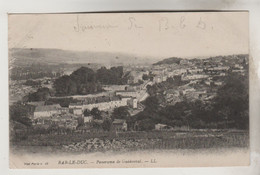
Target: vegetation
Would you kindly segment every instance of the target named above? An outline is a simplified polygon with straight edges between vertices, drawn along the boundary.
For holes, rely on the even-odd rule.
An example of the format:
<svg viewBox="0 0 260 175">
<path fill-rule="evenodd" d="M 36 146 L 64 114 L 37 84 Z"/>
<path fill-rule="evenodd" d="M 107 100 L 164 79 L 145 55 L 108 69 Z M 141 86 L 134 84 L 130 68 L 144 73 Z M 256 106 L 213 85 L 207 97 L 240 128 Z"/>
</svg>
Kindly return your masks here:
<svg viewBox="0 0 260 175">
<path fill-rule="evenodd" d="M 28 80 L 23 84 L 27 86 L 32 86 L 32 87 L 41 85 L 40 81 Z"/>
<path fill-rule="evenodd" d="M 152 86 L 150 85 L 147 86 L 147 91 L 150 96 L 156 96 L 157 93 L 163 94 L 166 90 L 175 88 L 182 85 L 186 84 L 190 81 L 183 81 L 181 80 L 181 76 L 175 76 L 172 78 L 167 78 L 167 80 L 160 83 L 157 83 Z"/>
<path fill-rule="evenodd" d="M 29 102 L 40 101 L 44 101 L 48 100 L 51 95 L 51 93 L 49 89 L 47 88 L 39 88 L 36 92 L 32 93 L 30 93 L 22 99 L 25 101 Z"/>
<path fill-rule="evenodd" d="M 70 76 L 66 75 L 59 78 L 55 80 L 54 85 L 54 87 L 56 91 L 56 95 L 59 96 L 64 96 L 71 95 L 82 94 L 80 95 L 94 93 L 102 91 L 101 85 L 96 81 L 96 77 L 95 72 L 91 69 L 85 67 L 81 67 L 81 68 L 73 72 Z"/>
<path fill-rule="evenodd" d="M 234 127 L 242 129 L 248 129 L 249 127 L 249 89 L 248 85 L 249 85 L 248 75 L 242 76 L 240 76 L 236 74 L 231 74 L 231 75 L 227 77 L 226 82 L 227 83 L 218 90 L 216 98 L 215 97 L 212 111 L 216 116 L 215 115 L 216 120 L 221 121 L 225 121 L 227 126 L 225 127 Z"/>
<path fill-rule="evenodd" d="M 122 107 L 114 108 L 112 115 L 112 119 L 128 119 L 126 118 L 130 117 L 130 113 L 128 111 L 128 107 L 126 106 L 120 106 Z"/>
<path fill-rule="evenodd" d="M 29 116 L 32 115 L 33 111 L 34 111 L 34 107 L 30 105 L 26 105 L 21 103 L 16 103 L 12 105 L 11 105 L 9 109 L 10 121 L 16 122 L 24 125 L 28 127 L 29 127 L 33 124 L 32 123 L 30 119 Z"/>
<path fill-rule="evenodd" d="M 153 79 L 155 75 L 153 75 L 150 71 L 149 74 L 143 74 L 142 79 L 144 80 L 148 80 L 153 81 Z"/>
<path fill-rule="evenodd" d="M 112 84 L 119 85 L 126 84 L 127 82 L 127 77 L 125 77 L 123 76 L 124 72 L 123 71 L 123 67 L 121 66 L 117 66 L 119 67 L 112 67 L 109 69 L 108 69 L 105 67 L 101 67 L 101 68 L 97 70 L 97 79 L 101 84 L 108 85 L 114 85 Z"/>
<path fill-rule="evenodd" d="M 90 138 L 111 139 L 109 140 L 116 139 L 117 141 L 124 140 L 122 139 L 130 141 L 135 140 L 139 140 L 143 143 L 147 143 L 145 147 L 137 146 L 133 148 L 134 150 L 149 149 L 149 150 L 156 149 L 188 149 L 223 148 L 237 147 L 238 148 L 248 148 L 249 138 L 248 132 L 242 132 L 234 131 L 230 132 L 224 131 L 211 131 L 209 130 L 205 131 L 184 132 L 168 131 L 155 131 L 123 132 L 113 135 L 109 132 L 91 132 L 87 134 L 85 133 L 70 133 L 69 131 L 65 131 L 66 134 L 47 134 L 39 135 L 38 132 L 31 131 L 27 139 L 17 142 L 13 142 L 13 145 L 20 146 L 26 146 L 28 149 L 28 151 L 42 151 L 48 146 L 53 146 L 47 149 L 56 149 L 55 152 L 61 150 L 61 146 L 80 142 Z M 122 147 L 119 148 L 122 150 Z M 38 150 L 33 149 L 37 148 Z"/>
<path fill-rule="evenodd" d="M 105 119 L 102 124 L 102 127 L 104 131 L 110 131 L 112 124 L 111 120 L 109 119 Z"/>
<path fill-rule="evenodd" d="M 164 90 L 172 86 L 171 80 L 158 84 L 148 87 L 148 92 L 151 96 L 146 99 L 144 103 L 145 107 L 144 111 L 138 113 L 135 117 L 139 125 L 138 130 L 149 130 L 154 129 L 154 124 L 159 123 L 166 124 L 173 127 L 180 127 L 185 126 L 189 128 L 225 128 L 248 129 L 249 121 L 249 112 L 248 114 L 249 107 L 248 76 L 246 75 L 244 76 L 237 74 L 230 73 L 227 77 L 223 86 L 218 89 L 216 97 L 212 99 L 211 103 L 204 103 L 199 100 L 193 102 L 185 100 L 174 105 L 169 105 L 162 103 L 165 102 L 163 94 Z"/>
<path fill-rule="evenodd" d="M 128 81 L 123 77 L 123 67 L 112 67 L 111 69 L 107 69 L 103 67 L 99 69 L 95 73 L 92 69 L 85 67 L 81 67 L 70 75 L 66 75 L 59 78 L 55 80 L 54 85 L 54 87 L 56 91 L 56 95 L 60 96 L 75 95 L 79 94 L 82 95 L 95 93 L 103 91 L 101 85 L 104 84 L 124 84 Z"/>
<path fill-rule="evenodd" d="M 83 113 L 84 116 L 90 116 L 91 114 L 91 112 L 87 109 L 85 109 Z"/>
<path fill-rule="evenodd" d="M 93 108 L 90 112 L 91 115 L 93 115 L 93 118 L 98 120 L 102 119 L 101 112 L 98 108 Z"/>
<path fill-rule="evenodd" d="M 33 64 L 22 67 L 14 67 L 11 71 L 10 78 L 13 80 L 22 80 L 35 79 L 47 77 L 53 78 L 58 77 L 60 76 L 62 71 L 61 71 L 57 65 L 51 65 L 45 64 L 33 63 Z M 54 70 L 55 72 L 55 73 L 53 72 Z"/>
</svg>

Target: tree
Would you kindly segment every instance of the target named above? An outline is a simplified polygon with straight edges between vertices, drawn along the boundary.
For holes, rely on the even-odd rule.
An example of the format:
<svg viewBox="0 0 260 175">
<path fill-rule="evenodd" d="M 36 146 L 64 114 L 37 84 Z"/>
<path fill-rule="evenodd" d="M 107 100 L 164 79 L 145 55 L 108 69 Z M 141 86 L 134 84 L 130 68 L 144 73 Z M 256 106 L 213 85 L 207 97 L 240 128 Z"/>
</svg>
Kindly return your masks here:
<svg viewBox="0 0 260 175">
<path fill-rule="evenodd" d="M 101 112 L 98 108 L 93 108 L 90 113 L 92 116 L 93 114 L 93 118 L 96 119 L 102 119 Z"/>
<path fill-rule="evenodd" d="M 145 80 L 149 80 L 149 76 L 147 74 L 143 74 L 142 79 Z"/>
<path fill-rule="evenodd" d="M 128 110 L 129 108 L 126 106 L 120 106 L 122 107 L 114 108 L 112 115 L 112 118 L 115 119 L 126 119 L 131 116 L 130 115 L 130 114 Z"/>
<path fill-rule="evenodd" d="M 36 92 L 28 94 L 28 95 L 22 98 L 24 99 L 22 100 L 31 102 L 34 101 L 44 101 L 48 100 L 51 95 L 50 91 L 49 89 L 45 87 L 46 88 L 39 88 Z"/>
<path fill-rule="evenodd" d="M 110 119 L 105 119 L 102 124 L 102 127 L 104 131 L 110 131 L 112 123 Z"/>
<path fill-rule="evenodd" d="M 117 66 L 119 67 L 112 67 L 109 69 L 108 69 L 105 67 L 101 67 L 101 68 L 97 70 L 97 77 L 98 81 L 102 83 L 103 84 L 124 84 L 127 82 L 124 80 L 123 73 L 124 75 L 123 71 L 123 67 L 121 66 Z"/>
<path fill-rule="evenodd" d="M 158 100 L 157 96 L 149 96 L 144 102 L 144 104 L 147 110 L 153 111 L 157 111 L 159 108 L 159 98 Z"/>
<path fill-rule="evenodd" d="M 18 103 L 11 105 L 9 110 L 10 120 L 18 122 L 25 125 L 25 126 L 30 127 L 32 125 L 32 121 L 30 120 L 29 115 L 32 114 L 33 108 L 34 107 L 30 105 L 20 104 L 22 103 Z"/>
<path fill-rule="evenodd" d="M 249 125 L 249 117 L 248 113 L 249 109 L 249 98 L 248 75 L 243 76 L 238 74 L 230 73 L 226 79 L 225 82 L 226 82 L 217 92 L 216 98 L 214 100 L 215 102 L 213 106 L 214 113 L 218 116 L 216 116 L 219 121 L 226 121 L 234 124 L 234 127 L 241 129 L 248 129 Z"/>
<path fill-rule="evenodd" d="M 85 109 L 84 114 L 84 116 L 88 116 L 91 115 L 91 111 L 90 111 L 87 109 Z"/>
<path fill-rule="evenodd" d="M 123 77 L 123 68 L 124 67 L 121 66 L 117 67 L 113 67 L 110 69 L 105 68 L 107 67 L 102 67 L 95 72 L 91 69 L 86 67 L 82 67 L 73 72 L 72 74 L 68 76 L 68 75 L 63 76 L 55 80 L 54 85 L 54 87 L 56 91 L 56 95 L 60 96 L 73 95 L 80 94 L 82 95 L 94 93 L 103 91 L 102 90 L 102 84 L 124 84 L 128 81 Z"/>
<path fill-rule="evenodd" d="M 140 121 L 139 120 L 138 126 L 139 130 L 143 131 L 147 131 L 152 130 L 155 128 L 155 124 L 153 120 L 149 119 L 145 119 Z"/>
</svg>

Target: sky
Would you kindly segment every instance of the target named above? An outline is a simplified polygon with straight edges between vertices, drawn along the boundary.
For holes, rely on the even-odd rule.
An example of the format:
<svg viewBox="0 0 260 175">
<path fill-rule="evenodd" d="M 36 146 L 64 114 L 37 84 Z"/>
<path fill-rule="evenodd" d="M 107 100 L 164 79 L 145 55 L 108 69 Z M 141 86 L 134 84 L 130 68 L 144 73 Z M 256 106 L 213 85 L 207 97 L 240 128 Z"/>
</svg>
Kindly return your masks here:
<svg viewBox="0 0 260 175">
<path fill-rule="evenodd" d="M 76 51 L 109 52 L 113 53 L 116 52 L 132 54 L 139 56 L 158 57 L 162 58 L 173 57 L 191 58 L 194 57 L 204 57 L 221 55 L 244 54 L 248 54 L 249 50 L 248 12 L 199 12 L 181 13 L 177 13 L 110 13 L 68 14 L 13 14 L 9 15 L 8 23 L 8 40 L 9 48 L 51 48 Z"/>
</svg>

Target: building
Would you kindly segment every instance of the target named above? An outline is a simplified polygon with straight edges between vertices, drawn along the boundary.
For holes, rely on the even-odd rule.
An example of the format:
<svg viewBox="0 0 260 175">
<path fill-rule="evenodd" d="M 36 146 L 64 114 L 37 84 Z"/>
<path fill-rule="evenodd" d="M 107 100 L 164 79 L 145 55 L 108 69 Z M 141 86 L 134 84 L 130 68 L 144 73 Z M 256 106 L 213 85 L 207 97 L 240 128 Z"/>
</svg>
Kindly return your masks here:
<svg viewBox="0 0 260 175">
<path fill-rule="evenodd" d="M 171 130 L 174 128 L 165 124 L 161 124 L 159 123 L 155 125 L 155 130 Z"/>
<path fill-rule="evenodd" d="M 220 81 L 219 81 L 215 81 L 214 84 L 218 86 L 220 86 L 224 83 Z"/>
<path fill-rule="evenodd" d="M 225 72 L 229 70 L 231 68 L 227 66 L 215 66 L 217 67 L 208 68 L 207 71 L 212 73 L 215 72 Z"/>
<path fill-rule="evenodd" d="M 45 117 L 50 117 L 55 114 L 59 114 L 61 113 L 60 108 L 62 107 L 58 104 L 53 104 L 55 105 L 51 105 L 37 106 L 35 109 L 34 114 L 34 118 Z"/>
<path fill-rule="evenodd" d="M 114 131 L 127 131 L 127 125 L 126 120 L 122 119 L 115 119 L 112 124 L 114 129 L 116 130 Z"/>
<path fill-rule="evenodd" d="M 75 130 L 78 125 L 78 121 L 76 117 L 75 116 L 71 114 L 66 114 L 68 115 L 62 115 L 58 117 L 52 119 L 53 122 L 61 128 L 66 128 Z"/>
<path fill-rule="evenodd" d="M 134 98 L 138 97 L 139 93 L 137 91 L 133 90 L 123 90 L 121 91 L 117 91 L 115 92 L 116 96 L 131 97 L 136 97 Z"/>
<path fill-rule="evenodd" d="M 75 130 L 78 125 L 78 121 L 76 117 L 72 114 L 66 114 L 64 115 L 54 115 L 50 117 L 42 117 L 36 118 L 34 119 L 32 124 L 36 127 L 46 128 L 46 129 L 51 126 L 56 126 L 60 128 L 67 128 Z"/>
<path fill-rule="evenodd" d="M 153 82 L 156 83 L 161 83 L 163 81 L 162 76 L 156 76 L 153 78 Z"/>
<path fill-rule="evenodd" d="M 200 74 L 192 74 L 188 75 L 184 76 L 183 75 L 182 80 L 193 80 L 200 79 L 204 79 L 210 77 L 208 75 Z"/>
<path fill-rule="evenodd" d="M 81 116 L 83 113 L 83 111 L 81 107 L 76 107 L 72 108 L 72 113 L 75 115 Z"/>
<path fill-rule="evenodd" d="M 191 69 L 187 71 L 192 74 L 202 73 L 203 71 L 203 69 L 195 68 L 197 69 Z"/>
<path fill-rule="evenodd" d="M 211 80 L 208 80 L 204 82 L 206 85 L 210 86 L 212 82 Z"/>
<path fill-rule="evenodd" d="M 83 110 L 87 109 L 91 111 L 94 108 L 98 108 L 100 110 L 111 110 L 117 107 L 123 106 L 127 106 L 127 101 L 131 98 L 127 97 L 129 98 L 112 97 L 111 97 L 109 98 L 105 98 L 97 100 L 91 101 L 86 101 L 78 103 L 71 103 L 68 107 L 73 109 L 76 108 L 81 109 L 81 111 L 85 111 Z"/>
<path fill-rule="evenodd" d="M 83 119 L 84 123 L 89 123 L 93 121 L 93 116 L 91 115 L 89 116 L 84 116 Z"/>
<path fill-rule="evenodd" d="M 62 107 L 59 109 L 62 115 L 63 114 L 69 113 L 69 108 L 66 107 Z"/>
<path fill-rule="evenodd" d="M 102 88 L 106 91 L 122 91 L 129 87 L 129 85 L 103 85 L 103 87 Z"/>
<path fill-rule="evenodd" d="M 130 98 L 132 99 L 128 100 L 128 105 L 134 109 L 138 108 L 137 107 L 137 99 L 135 98 Z"/>
<path fill-rule="evenodd" d="M 27 104 L 34 106 L 44 106 L 45 102 L 46 101 L 38 101 L 36 102 L 28 102 Z"/>
<path fill-rule="evenodd" d="M 147 72 L 137 71 L 132 71 L 130 72 L 129 72 L 127 76 L 128 76 L 128 84 L 135 84 L 139 82 L 139 80 L 142 80 L 143 75 Z"/>
</svg>

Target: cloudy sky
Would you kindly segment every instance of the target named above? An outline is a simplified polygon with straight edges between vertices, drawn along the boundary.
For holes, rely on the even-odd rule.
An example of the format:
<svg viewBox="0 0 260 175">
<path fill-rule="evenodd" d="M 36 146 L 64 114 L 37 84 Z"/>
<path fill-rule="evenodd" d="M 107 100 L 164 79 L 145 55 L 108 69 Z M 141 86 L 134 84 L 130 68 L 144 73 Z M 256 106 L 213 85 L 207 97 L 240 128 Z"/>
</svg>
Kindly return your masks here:
<svg viewBox="0 0 260 175">
<path fill-rule="evenodd" d="M 144 56 L 165 58 L 174 56 L 179 57 L 203 57 L 220 55 L 241 54 L 248 53 L 248 44 L 249 40 L 248 31 L 248 12 L 203 12 L 205 13 L 198 12 L 194 13 L 110 13 L 104 14 L 100 13 L 92 14 L 65 14 L 9 15 L 9 48 L 54 48 L 67 50 L 105 52 L 118 52 L 134 54 L 138 56 Z"/>
</svg>

